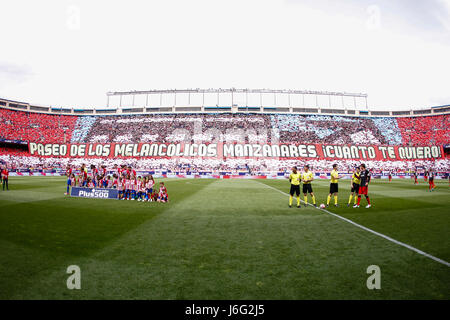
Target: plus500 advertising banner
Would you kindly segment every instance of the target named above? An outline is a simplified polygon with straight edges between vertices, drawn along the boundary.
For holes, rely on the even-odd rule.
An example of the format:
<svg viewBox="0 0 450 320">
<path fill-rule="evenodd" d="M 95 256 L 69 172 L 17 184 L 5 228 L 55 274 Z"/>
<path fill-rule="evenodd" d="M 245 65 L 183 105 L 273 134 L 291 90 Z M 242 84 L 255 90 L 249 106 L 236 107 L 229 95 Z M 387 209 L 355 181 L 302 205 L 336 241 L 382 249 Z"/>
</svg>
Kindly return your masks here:
<svg viewBox="0 0 450 320">
<path fill-rule="evenodd" d="M 110 189 L 90 188 L 76 187 L 72 187 L 70 195 L 74 197 L 92 198 L 99 199 L 118 199 L 118 190 L 116 189 Z"/>
</svg>

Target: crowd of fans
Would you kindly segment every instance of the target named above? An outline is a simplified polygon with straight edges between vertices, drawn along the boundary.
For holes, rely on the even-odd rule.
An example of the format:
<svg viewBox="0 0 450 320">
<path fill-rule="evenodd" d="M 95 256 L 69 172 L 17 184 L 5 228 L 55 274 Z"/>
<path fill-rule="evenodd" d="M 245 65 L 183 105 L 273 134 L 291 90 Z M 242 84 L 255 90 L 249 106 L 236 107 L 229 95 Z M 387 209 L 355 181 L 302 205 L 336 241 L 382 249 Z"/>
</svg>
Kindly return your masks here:
<svg viewBox="0 0 450 320">
<path fill-rule="evenodd" d="M 76 121 L 75 127 L 72 134 L 71 138 L 71 142 L 73 143 L 80 142 L 84 141 L 90 129 L 96 120 L 96 117 L 90 116 L 87 116 L 83 117 L 78 117 Z"/>
<path fill-rule="evenodd" d="M 402 138 L 402 143 L 406 145 L 426 145 L 430 144 L 439 145 L 450 143 L 450 117 L 447 115 L 438 115 L 440 116 L 426 117 L 418 117 L 412 118 L 408 117 L 396 119 L 400 130 Z"/>
<path fill-rule="evenodd" d="M 82 116 L 52 115 L 0 109 L 0 138 L 26 141 L 54 143 L 135 142 L 204 142 L 215 141 L 253 143 L 259 142 L 276 143 L 306 143 L 396 145 L 441 145 L 450 142 L 450 117 L 446 115 L 419 117 L 406 117 L 396 118 L 382 117 L 374 118 L 313 115 L 309 116 L 289 114 L 181 114 L 114 116 Z"/>
<path fill-rule="evenodd" d="M 332 116 L 312 116 L 292 115 L 270 115 L 272 127 L 278 128 L 279 134 L 279 140 L 283 143 L 295 143 L 299 141 L 306 143 L 352 144 L 394 145 L 401 141 L 399 130 L 393 118 L 367 118 Z"/>
<path fill-rule="evenodd" d="M 143 115 L 123 116 L 82 116 L 52 115 L 13 111 L 0 108 L 0 139 L 8 139 L 37 142 L 56 143 L 100 143 L 119 142 L 123 143 L 150 142 L 208 142 L 277 143 L 313 143 L 375 145 L 441 145 L 450 142 L 449 115 L 398 118 L 382 117 L 375 118 L 313 115 L 309 116 L 288 114 L 179 114 Z M 152 158 L 132 159 L 92 159 L 92 164 L 112 166 L 126 163 L 138 168 L 152 170 L 167 170 L 175 172 L 223 171 L 242 172 L 274 172 L 288 170 L 293 165 L 301 166 L 303 162 L 298 160 L 257 159 Z M 0 161 L 7 162 L 16 168 L 39 168 L 64 167 L 68 164 L 80 165 L 84 159 L 31 157 L 27 151 L 10 148 L 0 148 Z M 430 167 L 445 171 L 449 169 L 449 158 L 434 161 L 372 161 L 369 166 L 392 171 L 407 171 L 417 167 Z M 328 170 L 332 162 L 325 160 L 313 160 L 308 162 L 316 171 Z M 344 168 L 352 168 L 356 161 L 336 161 Z"/>
<path fill-rule="evenodd" d="M 241 173 L 247 173 L 256 175 L 260 173 L 269 174 L 275 174 L 279 172 L 288 172 L 292 166 L 302 167 L 305 164 L 309 164 L 312 170 L 318 172 L 328 172 L 333 164 L 337 163 L 343 172 L 347 171 L 351 172 L 354 167 L 362 162 L 359 160 L 331 160 L 281 159 L 277 160 L 273 159 L 250 159 L 232 158 L 222 159 L 188 158 L 132 158 L 128 159 L 106 158 L 89 158 L 89 163 L 98 166 L 104 165 L 108 168 L 124 165 L 129 165 L 138 170 L 147 171 L 160 171 L 176 173 L 198 173 L 207 172 L 212 173 L 229 172 L 234 174 Z M 11 169 L 50 169 L 64 168 L 68 165 L 78 167 L 85 163 L 87 159 L 79 158 L 38 157 L 30 156 L 9 154 L 0 154 L 0 163 L 8 164 Z M 368 168 L 372 168 L 381 171 L 386 171 L 400 173 L 405 173 L 419 169 L 432 169 L 438 172 L 448 172 L 450 169 L 450 159 L 447 158 L 432 160 L 398 161 L 365 161 Z"/>
<path fill-rule="evenodd" d="M 56 115 L 52 115 L 9 110 L 0 108 L 0 138 L 7 139 L 27 141 L 53 143 L 59 143 L 70 142 L 77 118 L 76 116 Z"/>
<path fill-rule="evenodd" d="M 0 155 L 18 156 L 27 157 L 29 156 L 29 152 L 26 150 L 16 148 L 6 147 L 0 147 Z"/>
<path fill-rule="evenodd" d="M 394 118 L 370 118 L 318 116 L 252 114 L 202 114 L 190 115 L 181 114 L 173 115 L 98 117 L 94 122 L 89 122 L 84 128 L 91 126 L 86 135 L 74 135 L 71 142 L 122 142 L 171 142 L 218 141 L 252 143 L 313 143 L 398 145 L 402 141 L 399 129 Z"/>
<path fill-rule="evenodd" d="M 259 142 L 259 141 L 270 142 L 271 136 L 269 132 L 271 127 L 270 119 L 265 115 L 218 114 L 201 114 L 195 115 L 177 114 L 172 115 L 132 116 L 98 117 L 95 122 L 89 124 L 90 129 L 83 139 L 76 137 L 71 142 L 119 142 L 123 143 L 130 142 L 178 142 L 183 141 L 188 142 L 201 141 L 205 142 L 218 141 Z"/>
</svg>

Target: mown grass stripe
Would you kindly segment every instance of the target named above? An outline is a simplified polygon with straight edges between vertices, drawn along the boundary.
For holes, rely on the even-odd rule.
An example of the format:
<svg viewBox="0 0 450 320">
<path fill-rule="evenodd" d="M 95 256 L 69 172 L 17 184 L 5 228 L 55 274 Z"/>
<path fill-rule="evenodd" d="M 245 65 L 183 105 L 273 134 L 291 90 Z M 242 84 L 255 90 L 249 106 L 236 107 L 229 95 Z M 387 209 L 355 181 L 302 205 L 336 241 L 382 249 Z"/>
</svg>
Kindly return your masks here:
<svg viewBox="0 0 450 320">
<path fill-rule="evenodd" d="M 426 257 L 444 265 L 450 268 L 450 263 L 434 256 L 412 246 L 392 238 L 388 236 L 373 230 L 357 223 L 347 218 L 341 216 L 319 207 L 315 207 L 315 208 L 335 217 L 351 224 L 359 228 L 369 232 L 383 238 L 396 244 L 404 247 Z M 289 196 L 290 195 L 276 188 L 258 181 L 261 184 L 267 187 L 277 191 L 282 194 Z M 303 199 L 300 201 L 304 203 Z M 307 204 L 313 207 L 311 204 Z"/>
</svg>

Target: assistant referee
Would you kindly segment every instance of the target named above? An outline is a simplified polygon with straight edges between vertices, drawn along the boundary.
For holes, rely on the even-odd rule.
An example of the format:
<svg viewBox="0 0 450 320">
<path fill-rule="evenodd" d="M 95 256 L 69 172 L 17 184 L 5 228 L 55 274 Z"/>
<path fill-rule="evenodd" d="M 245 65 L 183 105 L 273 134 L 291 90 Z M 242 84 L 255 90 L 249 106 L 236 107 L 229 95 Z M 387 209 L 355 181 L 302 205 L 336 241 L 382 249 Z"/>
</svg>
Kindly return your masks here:
<svg viewBox="0 0 450 320">
<path fill-rule="evenodd" d="M 330 174 L 331 178 L 330 183 L 330 189 L 329 194 L 327 198 L 327 204 L 326 206 L 328 207 L 332 196 L 334 195 L 334 204 L 337 208 L 338 206 L 338 182 L 340 178 L 338 171 L 338 167 L 337 164 L 333 164 L 333 169 Z"/>
<path fill-rule="evenodd" d="M 301 174 L 297 172 L 297 167 L 294 166 L 292 169 L 292 172 L 289 177 L 289 180 L 291 184 L 290 189 L 289 206 L 291 209 L 293 200 L 294 193 L 296 194 L 297 198 L 297 208 L 300 208 L 300 188 Z"/>
<path fill-rule="evenodd" d="M 305 207 L 307 206 L 308 202 L 307 193 L 310 193 L 312 200 L 314 206 L 316 207 L 316 201 L 314 193 L 312 188 L 311 183 L 314 179 L 314 175 L 309 169 L 309 165 L 305 165 L 304 168 L 304 172 L 302 173 L 303 189 Z"/>
</svg>

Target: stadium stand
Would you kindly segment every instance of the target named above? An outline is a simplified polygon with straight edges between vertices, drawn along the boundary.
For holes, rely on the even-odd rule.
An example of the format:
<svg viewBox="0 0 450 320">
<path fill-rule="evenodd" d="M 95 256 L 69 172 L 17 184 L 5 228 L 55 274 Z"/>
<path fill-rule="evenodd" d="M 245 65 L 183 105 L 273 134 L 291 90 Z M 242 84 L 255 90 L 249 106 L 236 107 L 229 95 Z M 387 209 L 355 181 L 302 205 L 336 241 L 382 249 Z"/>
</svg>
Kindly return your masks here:
<svg viewBox="0 0 450 320">
<path fill-rule="evenodd" d="M 382 133 L 383 128 L 390 125 L 391 119 L 387 118 L 379 118 L 377 119 L 365 118 L 334 116 L 311 116 L 291 115 L 272 115 L 271 118 L 273 127 L 278 129 L 280 134 L 280 142 L 285 143 L 299 142 L 308 143 L 317 143 L 318 140 L 322 143 L 341 144 L 363 144 L 386 145 L 395 143 L 399 134 L 395 125 L 392 129 L 392 133 L 393 139 L 387 139 L 385 134 Z"/>
<path fill-rule="evenodd" d="M 17 111 L 13 111 L 5 109 L 0 109 L 0 123 L 1 129 L 0 138 L 7 139 L 52 143 L 62 143 L 65 141 L 69 142 L 77 119 L 77 116 L 59 115 L 54 115 Z"/>
<path fill-rule="evenodd" d="M 442 143 L 449 140 L 444 124 L 444 120 L 429 120 L 437 130 L 422 135 L 419 131 L 415 136 L 409 129 L 408 121 L 415 121 L 410 118 L 367 118 L 332 116 L 309 116 L 285 114 L 281 115 L 249 114 L 198 114 L 192 115 L 176 114 L 174 115 L 118 116 L 83 117 L 77 120 L 77 128 L 72 136 L 72 142 L 94 143 L 99 142 L 175 142 L 211 141 L 215 140 L 252 143 L 258 142 L 299 143 L 364 144 L 381 145 L 399 145 L 404 141 L 413 141 L 417 144 L 424 145 Z M 443 136 L 429 139 L 435 134 Z M 448 116 L 436 116 L 440 118 L 446 117 L 448 123 Z"/>
<path fill-rule="evenodd" d="M 0 109 L 0 121 L 1 129 L 0 138 L 26 141 L 54 143 L 70 142 L 74 143 L 115 142 L 146 142 L 211 141 L 244 142 L 248 143 L 261 142 L 294 143 L 366 144 L 377 145 L 436 145 L 448 143 L 450 139 L 450 117 L 446 115 L 419 117 L 404 117 L 398 118 L 380 117 L 376 118 L 364 117 L 322 116 L 317 115 L 309 116 L 290 114 L 170 114 L 115 116 L 83 116 L 53 115 Z"/>
<path fill-rule="evenodd" d="M 95 122 L 96 121 L 96 117 L 88 116 L 84 116 L 86 117 L 77 117 L 77 118 L 74 130 L 72 134 L 71 141 L 73 143 L 79 143 L 85 140 L 86 137 L 92 126 Z"/>
<path fill-rule="evenodd" d="M 332 162 L 325 160 L 307 160 L 303 161 L 295 160 L 267 160 L 245 159 L 206 159 L 196 158 L 190 159 L 186 158 L 170 159 L 144 158 L 146 159 L 129 158 L 125 162 L 126 164 L 141 170 L 149 170 L 185 173 L 186 172 L 207 172 L 216 173 L 220 172 L 257 174 L 264 173 L 289 172 L 293 165 L 301 167 L 304 164 L 309 164 L 312 170 L 318 172 L 325 172 L 330 171 L 331 163 L 336 163 L 342 172 L 350 171 L 362 161 L 342 160 L 336 160 Z M 76 158 L 36 157 L 0 150 L 0 162 L 8 163 L 11 168 L 21 169 L 34 168 L 65 168 L 68 164 L 79 167 L 83 163 L 95 164 L 96 166 L 105 165 L 109 168 L 119 165 L 124 164 L 123 160 L 114 158 L 103 159 L 99 158 L 82 159 Z M 409 172 L 418 168 L 432 168 L 438 172 L 448 172 L 449 168 L 449 159 L 440 159 L 436 160 L 394 161 L 364 161 L 369 168 L 375 168 L 381 171 L 390 171 L 400 173 L 404 173 Z"/>
<path fill-rule="evenodd" d="M 0 139 L 11 139 L 34 142 L 57 143 L 162 142 L 212 142 L 217 141 L 251 143 L 317 143 L 371 145 L 441 145 L 450 143 L 449 115 L 444 115 L 409 117 L 372 117 L 284 114 L 241 113 L 197 114 L 166 114 L 94 116 L 56 115 L 12 110 L 0 108 Z M 193 158 L 161 159 L 148 157 L 140 159 L 130 158 L 125 161 L 138 168 L 165 169 L 172 171 L 228 171 L 253 173 L 267 171 L 286 171 L 293 165 L 300 165 L 299 160 L 267 159 L 211 159 Z M 34 157 L 25 151 L 12 148 L 0 148 L 0 159 L 17 167 L 54 167 L 81 164 L 85 159 Z M 433 167 L 437 170 L 448 170 L 449 157 L 434 161 L 374 161 L 368 162 L 369 167 L 405 171 L 410 170 L 414 167 Z M 317 170 L 327 170 L 331 164 L 326 160 L 312 160 L 307 162 Z M 89 159 L 89 163 L 111 165 L 123 163 L 123 159 Z M 344 168 L 350 168 L 355 165 L 355 161 L 342 160 L 337 162 Z"/>
<path fill-rule="evenodd" d="M 449 143 L 450 139 L 450 117 L 447 115 L 437 115 L 439 116 L 427 117 L 412 117 L 398 118 L 397 120 L 399 129 L 400 129 L 403 144 L 410 145 L 444 144 Z"/>
</svg>

